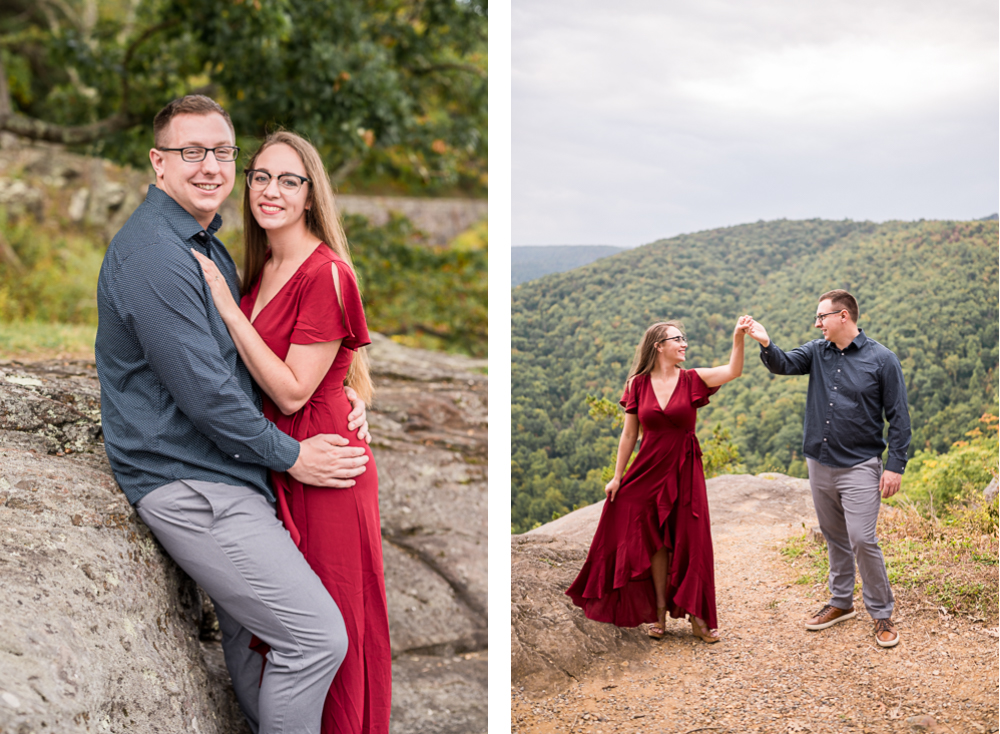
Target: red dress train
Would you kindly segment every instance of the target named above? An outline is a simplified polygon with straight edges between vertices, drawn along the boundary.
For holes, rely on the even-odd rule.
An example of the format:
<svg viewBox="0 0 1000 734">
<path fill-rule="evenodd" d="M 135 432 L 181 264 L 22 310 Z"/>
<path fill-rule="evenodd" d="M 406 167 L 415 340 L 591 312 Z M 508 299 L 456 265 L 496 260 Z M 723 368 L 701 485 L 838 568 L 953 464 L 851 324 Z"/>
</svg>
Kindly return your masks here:
<svg viewBox="0 0 1000 734">
<path fill-rule="evenodd" d="M 647 374 L 636 376 L 620 401 L 627 413 L 637 414 L 643 430 L 639 451 L 623 479 L 614 502 L 606 502 L 586 560 L 575 581 L 566 592 L 589 619 L 628 628 L 657 621 L 655 592 L 651 572 L 651 557 L 663 546 L 673 553 L 667 583 L 668 610 L 674 619 L 690 613 L 706 621 L 709 628 L 717 628 L 712 540 L 700 446 L 695 433 L 696 409 L 705 405 L 718 388 L 708 388 L 696 372 L 682 369 L 676 387 L 662 410 Z"/>
<path fill-rule="evenodd" d="M 306 405 L 293 415 L 285 416 L 265 394 L 263 414 L 283 431 L 299 441 L 321 433 L 334 433 L 349 439 L 351 445 L 365 448 L 369 461 L 353 487 L 340 489 L 304 486 L 285 473 L 272 472 L 280 519 L 339 607 L 347 629 L 349 648 L 325 701 L 322 720 L 322 734 L 388 734 L 391 698 L 391 659 L 380 528 L 377 471 L 369 447 L 346 427 L 351 406 L 344 393 L 344 379 L 357 349 L 370 343 L 359 291 L 350 267 L 322 243 L 264 308 L 252 324 L 273 352 L 284 361 L 291 345 L 343 340 L 332 366 Z M 242 312 L 250 319 L 260 287 L 260 278 L 241 302 Z M 334 284 L 331 263 L 337 268 L 344 308 L 340 308 Z"/>
</svg>

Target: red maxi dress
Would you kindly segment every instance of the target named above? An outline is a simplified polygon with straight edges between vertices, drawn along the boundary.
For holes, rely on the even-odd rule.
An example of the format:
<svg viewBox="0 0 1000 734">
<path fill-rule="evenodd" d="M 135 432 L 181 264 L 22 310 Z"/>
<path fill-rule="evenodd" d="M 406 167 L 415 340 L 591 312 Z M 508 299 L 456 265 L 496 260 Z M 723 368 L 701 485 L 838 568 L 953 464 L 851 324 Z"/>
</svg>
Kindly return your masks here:
<svg viewBox="0 0 1000 734">
<path fill-rule="evenodd" d="M 391 656 L 381 542 L 377 471 L 369 446 L 346 427 L 351 406 L 344 393 L 344 380 L 355 350 L 370 343 L 358 286 L 351 268 L 326 245 L 322 243 L 258 315 L 253 325 L 271 350 L 284 361 L 291 345 L 343 340 L 332 366 L 308 402 L 296 413 L 286 417 L 265 394 L 263 413 L 285 433 L 300 441 L 318 434 L 335 433 L 350 440 L 350 445 L 364 447 L 369 458 L 365 471 L 351 488 L 317 488 L 301 484 L 285 473 L 272 472 L 279 518 L 342 612 L 349 640 L 347 655 L 336 676 L 325 701 L 322 719 L 322 734 L 388 734 L 391 698 Z M 260 287 L 260 278 L 241 302 L 241 310 L 250 319 Z M 331 264 L 336 265 L 344 306 L 341 310 L 333 281 Z M 255 649 L 266 654 L 268 648 L 263 644 Z"/>
<path fill-rule="evenodd" d="M 627 413 L 637 414 L 644 431 L 637 455 L 624 476 L 614 502 L 606 501 L 586 560 L 575 581 L 566 592 L 589 619 L 628 628 L 657 621 L 655 590 L 651 573 L 651 557 L 664 546 L 672 553 L 666 592 L 669 614 L 676 619 L 688 612 L 706 621 L 709 628 L 717 628 L 712 540 L 700 446 L 695 433 L 696 409 L 705 405 L 718 388 L 709 388 L 695 371 L 682 369 L 676 387 L 663 408 L 659 405 L 648 374 L 636 376 L 620 401 Z"/>
</svg>

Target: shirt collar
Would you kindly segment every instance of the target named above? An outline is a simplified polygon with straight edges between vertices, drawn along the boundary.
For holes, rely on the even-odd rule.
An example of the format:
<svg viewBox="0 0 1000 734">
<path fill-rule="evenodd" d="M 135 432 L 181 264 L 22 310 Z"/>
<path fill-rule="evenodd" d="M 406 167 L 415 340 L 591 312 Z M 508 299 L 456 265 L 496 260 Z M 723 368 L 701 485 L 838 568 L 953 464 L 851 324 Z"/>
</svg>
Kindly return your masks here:
<svg viewBox="0 0 1000 734">
<path fill-rule="evenodd" d="M 856 349 L 861 349 L 866 343 L 868 339 L 862 328 L 859 328 L 859 333 L 843 351 L 845 352 L 853 346 Z M 830 348 L 837 349 L 836 345 L 831 341 L 825 341 L 826 348 Z"/>
<path fill-rule="evenodd" d="M 149 184 L 146 196 L 146 201 L 162 214 L 177 234 L 185 241 L 196 238 L 200 241 L 199 235 L 206 231 L 190 213 L 185 210 L 169 195 L 155 186 L 155 184 Z M 207 230 L 208 235 L 213 236 L 222 225 L 222 218 L 217 212 Z"/>
</svg>

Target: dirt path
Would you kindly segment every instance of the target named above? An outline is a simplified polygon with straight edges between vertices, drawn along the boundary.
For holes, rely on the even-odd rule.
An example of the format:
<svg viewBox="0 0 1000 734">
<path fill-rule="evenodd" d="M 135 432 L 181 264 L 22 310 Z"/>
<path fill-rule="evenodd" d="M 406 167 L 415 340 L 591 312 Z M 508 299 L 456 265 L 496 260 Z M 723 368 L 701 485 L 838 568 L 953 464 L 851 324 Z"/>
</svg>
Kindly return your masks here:
<svg viewBox="0 0 1000 734">
<path fill-rule="evenodd" d="M 512 731 L 520 733 L 592 733 L 661 732 L 665 734 L 766 732 L 771 733 L 918 732 L 916 717 L 929 716 L 937 723 L 922 731 L 957 733 L 998 732 L 998 629 L 943 615 L 939 610 L 897 604 L 895 619 L 902 643 L 888 651 L 875 645 L 871 621 L 860 604 L 858 617 L 821 632 L 805 632 L 801 621 L 827 600 L 825 588 L 794 584 L 798 573 L 778 555 L 780 540 L 803 530 L 791 517 L 804 513 L 786 502 L 769 515 L 741 503 L 710 487 L 716 558 L 717 603 L 723 640 L 712 647 L 691 637 L 688 623 L 668 620 L 668 634 L 662 641 L 645 643 L 640 654 L 624 660 L 611 654 L 595 659 L 584 675 L 576 675 L 566 690 L 540 695 L 515 684 L 512 688 Z"/>
</svg>

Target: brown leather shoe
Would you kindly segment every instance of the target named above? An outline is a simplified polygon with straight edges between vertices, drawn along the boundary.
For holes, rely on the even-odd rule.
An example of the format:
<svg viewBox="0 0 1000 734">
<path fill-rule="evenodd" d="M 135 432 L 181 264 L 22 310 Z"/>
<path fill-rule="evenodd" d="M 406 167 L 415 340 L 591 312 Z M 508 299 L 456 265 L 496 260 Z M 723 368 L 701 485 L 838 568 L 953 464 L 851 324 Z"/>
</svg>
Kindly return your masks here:
<svg viewBox="0 0 1000 734">
<path fill-rule="evenodd" d="M 879 646 L 886 648 L 893 647 L 899 643 L 900 637 L 891 620 L 892 619 L 876 619 L 874 626 L 876 640 Z"/>
<path fill-rule="evenodd" d="M 849 609 L 845 610 L 837 608 L 828 604 L 823 607 L 811 618 L 806 621 L 805 626 L 806 630 L 822 630 L 841 622 L 855 617 L 856 613 L 853 606 Z"/>
</svg>

